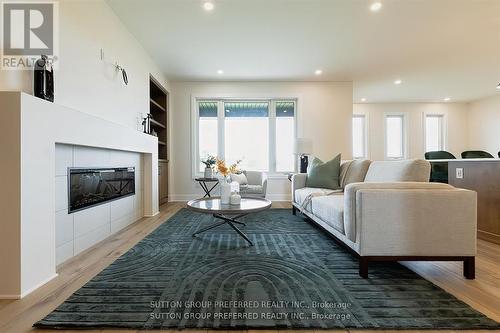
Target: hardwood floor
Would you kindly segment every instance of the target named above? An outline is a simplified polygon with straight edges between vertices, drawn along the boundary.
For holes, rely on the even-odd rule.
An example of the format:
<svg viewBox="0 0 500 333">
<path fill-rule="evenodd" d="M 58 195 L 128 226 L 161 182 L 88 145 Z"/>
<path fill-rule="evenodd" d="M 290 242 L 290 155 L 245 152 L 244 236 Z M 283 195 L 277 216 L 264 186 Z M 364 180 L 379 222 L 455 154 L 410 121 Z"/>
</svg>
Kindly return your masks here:
<svg viewBox="0 0 500 333">
<path fill-rule="evenodd" d="M 144 218 L 66 262 L 58 267 L 59 276 L 21 300 L 0 300 L 0 332 L 18 333 L 27 332 L 82 332 L 66 330 L 38 330 L 31 328 L 32 324 L 46 315 L 97 274 L 183 207 L 185 203 L 170 203 L 161 207 L 160 214 L 151 218 Z M 403 263 L 424 277 L 491 318 L 500 322 L 500 245 L 478 240 L 478 253 L 476 259 L 476 279 L 471 281 L 463 278 L 461 262 L 409 262 Z M 276 333 L 278 330 L 249 330 L 247 331 L 228 331 L 235 333 Z M 291 208 L 290 202 L 275 202 L 272 207 L 281 208 Z M 362 332 L 358 330 L 320 330 L 325 333 L 336 332 Z M 201 332 L 207 333 L 207 330 L 184 330 L 188 333 Z M 129 330 L 105 330 L 112 332 L 136 332 Z M 456 332 L 454 331 L 424 331 L 428 332 Z M 99 329 L 86 332 L 101 332 Z M 472 331 L 458 331 L 462 332 L 474 332 Z M 379 330 L 376 332 L 388 332 Z"/>
</svg>

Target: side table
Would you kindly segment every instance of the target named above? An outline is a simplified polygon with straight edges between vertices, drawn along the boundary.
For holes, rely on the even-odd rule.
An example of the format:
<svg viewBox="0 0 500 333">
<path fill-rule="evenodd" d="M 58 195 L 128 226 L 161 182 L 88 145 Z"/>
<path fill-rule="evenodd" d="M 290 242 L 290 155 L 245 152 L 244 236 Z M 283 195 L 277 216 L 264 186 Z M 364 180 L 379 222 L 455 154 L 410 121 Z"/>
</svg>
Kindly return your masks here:
<svg viewBox="0 0 500 333">
<path fill-rule="evenodd" d="M 203 198 L 207 197 L 211 197 L 210 193 L 218 184 L 218 179 L 216 178 L 196 178 L 195 181 L 197 181 L 200 185 L 200 187 L 204 190 L 205 194 L 203 197 Z M 209 188 L 209 185 L 206 183 L 215 183 L 214 185 Z"/>
</svg>

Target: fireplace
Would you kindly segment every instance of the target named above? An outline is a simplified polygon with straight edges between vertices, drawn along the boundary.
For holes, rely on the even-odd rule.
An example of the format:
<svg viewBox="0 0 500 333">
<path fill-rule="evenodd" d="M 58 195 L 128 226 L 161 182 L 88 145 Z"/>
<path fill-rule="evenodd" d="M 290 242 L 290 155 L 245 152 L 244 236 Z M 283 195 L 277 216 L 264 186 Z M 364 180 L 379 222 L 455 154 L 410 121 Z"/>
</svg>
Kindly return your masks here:
<svg viewBox="0 0 500 333">
<path fill-rule="evenodd" d="M 123 167 L 121 168 L 68 168 L 68 213 L 72 213 L 84 209 L 135 194 L 135 167 Z"/>
</svg>

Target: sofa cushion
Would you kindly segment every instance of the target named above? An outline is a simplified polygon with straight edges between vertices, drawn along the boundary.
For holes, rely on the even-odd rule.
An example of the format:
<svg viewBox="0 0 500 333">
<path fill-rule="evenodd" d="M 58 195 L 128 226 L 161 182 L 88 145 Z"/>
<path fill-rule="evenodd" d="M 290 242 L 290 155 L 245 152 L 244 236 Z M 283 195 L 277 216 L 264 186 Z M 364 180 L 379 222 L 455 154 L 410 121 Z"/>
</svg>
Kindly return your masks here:
<svg viewBox="0 0 500 333">
<path fill-rule="evenodd" d="M 301 206 L 304 202 L 304 201 L 310 194 L 315 193 L 325 193 L 325 194 L 332 190 L 329 189 L 321 188 L 304 187 L 299 189 L 295 190 L 295 203 L 296 203 Z"/>
<path fill-rule="evenodd" d="M 245 185 L 241 185 L 240 188 L 240 194 L 263 194 L 263 186 L 261 185 L 252 185 L 249 184 Z"/>
<path fill-rule="evenodd" d="M 336 189 L 340 188 L 339 180 L 340 170 L 340 165 L 341 155 L 339 154 L 329 161 L 325 162 L 321 161 L 320 159 L 315 157 L 309 165 L 307 169 L 307 173 L 306 186 L 309 187 L 321 188 Z"/>
<path fill-rule="evenodd" d="M 306 187 L 295 190 L 295 203 L 296 203 L 300 206 L 302 206 L 309 195 L 314 194 L 318 194 L 318 196 L 325 196 L 332 193 L 342 193 L 342 190 L 334 190 L 323 188 L 317 188 Z M 310 205 L 304 208 L 309 211 L 310 211 Z"/>
<path fill-rule="evenodd" d="M 428 182 L 430 175 L 430 164 L 428 161 L 420 159 L 413 159 L 411 160 L 389 161 L 375 161 L 370 164 L 364 182 Z"/>
<path fill-rule="evenodd" d="M 340 193 L 326 196 L 314 197 L 311 202 L 312 213 L 323 221 L 337 230 L 343 234 L 345 234 L 344 221 L 344 195 Z"/>
<path fill-rule="evenodd" d="M 362 182 L 364 181 L 371 162 L 370 160 L 355 160 L 347 162 L 341 165 L 341 175 L 340 184 L 342 188 L 349 184 L 353 183 Z"/>
<path fill-rule="evenodd" d="M 339 179 L 339 183 L 342 188 L 344 187 L 343 184 L 345 180 L 346 175 L 351 163 L 354 161 L 352 160 L 342 160 L 340 166 Z"/>
<path fill-rule="evenodd" d="M 233 182 L 237 182 L 240 186 L 243 185 L 248 185 L 248 183 L 247 176 L 243 173 L 238 174 L 232 173 L 231 172 L 230 177 L 231 181 Z"/>
</svg>

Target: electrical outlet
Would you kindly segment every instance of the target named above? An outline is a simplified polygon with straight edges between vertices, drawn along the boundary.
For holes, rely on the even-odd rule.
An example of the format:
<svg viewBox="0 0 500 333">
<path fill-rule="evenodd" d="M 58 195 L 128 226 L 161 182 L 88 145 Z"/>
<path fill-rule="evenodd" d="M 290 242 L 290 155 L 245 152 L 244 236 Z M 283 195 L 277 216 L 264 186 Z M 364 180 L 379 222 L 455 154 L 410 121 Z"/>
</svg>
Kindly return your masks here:
<svg viewBox="0 0 500 333">
<path fill-rule="evenodd" d="M 463 168 L 456 168 L 456 178 L 459 179 L 463 179 Z"/>
</svg>

